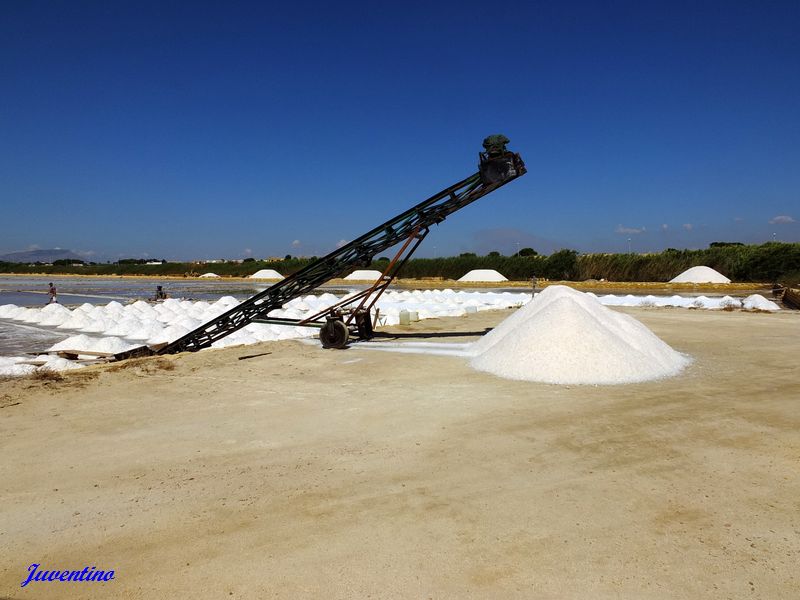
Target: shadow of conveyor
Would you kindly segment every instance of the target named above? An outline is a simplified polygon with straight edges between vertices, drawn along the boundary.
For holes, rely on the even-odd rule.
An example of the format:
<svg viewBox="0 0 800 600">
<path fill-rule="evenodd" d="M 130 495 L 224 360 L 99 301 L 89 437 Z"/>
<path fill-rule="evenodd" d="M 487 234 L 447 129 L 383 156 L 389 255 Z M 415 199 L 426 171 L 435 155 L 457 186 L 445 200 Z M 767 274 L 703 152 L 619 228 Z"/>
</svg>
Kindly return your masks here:
<svg viewBox="0 0 800 600">
<path fill-rule="evenodd" d="M 482 331 L 462 332 L 426 332 L 404 333 L 375 332 L 372 339 L 420 339 L 443 338 L 474 337 L 484 335 L 494 328 L 486 328 Z"/>
</svg>

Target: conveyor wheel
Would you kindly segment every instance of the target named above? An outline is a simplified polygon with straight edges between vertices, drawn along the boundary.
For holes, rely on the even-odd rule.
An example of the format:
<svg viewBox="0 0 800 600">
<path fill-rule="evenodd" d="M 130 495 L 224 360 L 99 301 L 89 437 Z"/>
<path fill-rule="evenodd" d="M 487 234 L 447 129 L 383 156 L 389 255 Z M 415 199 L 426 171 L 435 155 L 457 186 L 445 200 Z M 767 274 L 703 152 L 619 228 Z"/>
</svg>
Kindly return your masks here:
<svg viewBox="0 0 800 600">
<path fill-rule="evenodd" d="M 348 328 L 342 320 L 330 319 L 326 323 L 320 330 L 320 337 L 323 347 L 340 349 L 346 347 L 349 337 L 349 332 Z"/>
</svg>

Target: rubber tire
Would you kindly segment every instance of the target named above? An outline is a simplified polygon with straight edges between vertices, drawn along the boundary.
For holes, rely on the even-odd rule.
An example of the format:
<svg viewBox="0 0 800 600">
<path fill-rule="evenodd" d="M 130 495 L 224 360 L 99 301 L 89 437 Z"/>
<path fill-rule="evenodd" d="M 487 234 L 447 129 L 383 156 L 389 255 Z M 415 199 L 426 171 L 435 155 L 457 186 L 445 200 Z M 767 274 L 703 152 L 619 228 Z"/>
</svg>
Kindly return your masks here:
<svg viewBox="0 0 800 600">
<path fill-rule="evenodd" d="M 343 348 L 347 345 L 349 338 L 349 331 L 344 322 L 337 320 L 329 320 L 320 330 L 319 336 L 324 348 L 334 348 L 339 349 Z"/>
</svg>

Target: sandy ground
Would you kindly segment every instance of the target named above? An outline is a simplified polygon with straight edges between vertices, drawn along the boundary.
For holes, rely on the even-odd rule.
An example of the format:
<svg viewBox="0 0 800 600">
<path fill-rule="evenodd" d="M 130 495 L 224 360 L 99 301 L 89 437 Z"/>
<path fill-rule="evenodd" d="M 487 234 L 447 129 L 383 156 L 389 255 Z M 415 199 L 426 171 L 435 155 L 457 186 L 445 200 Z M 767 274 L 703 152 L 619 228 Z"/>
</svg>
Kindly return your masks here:
<svg viewBox="0 0 800 600">
<path fill-rule="evenodd" d="M 608 387 L 558 386 L 508 381 L 471 370 L 462 359 L 348 349 L 338 352 L 296 342 L 283 342 L 142 361 L 122 370 L 95 369 L 67 376 L 63 382 L 21 381 L 0 383 L 0 598 L 478 598 L 597 599 L 800 598 L 800 315 L 626 308 L 676 349 L 696 357 L 684 376 L 651 383 Z M 31 562 L 49 569 L 113 568 L 116 579 L 107 583 L 35 583 L 19 588 Z M 481 333 L 508 313 L 483 313 L 465 318 L 420 322 L 404 331 Z"/>
</svg>

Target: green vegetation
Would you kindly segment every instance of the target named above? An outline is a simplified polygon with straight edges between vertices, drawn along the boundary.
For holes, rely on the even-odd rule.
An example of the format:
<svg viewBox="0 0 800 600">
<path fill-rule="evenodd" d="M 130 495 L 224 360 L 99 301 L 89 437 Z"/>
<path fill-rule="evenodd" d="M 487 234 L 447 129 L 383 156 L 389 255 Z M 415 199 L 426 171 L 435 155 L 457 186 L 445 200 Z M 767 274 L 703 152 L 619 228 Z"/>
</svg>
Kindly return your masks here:
<svg viewBox="0 0 800 600">
<path fill-rule="evenodd" d="M 554 280 L 573 280 L 602 279 L 625 282 L 666 282 L 692 266 L 707 265 L 737 282 L 780 283 L 792 285 L 800 284 L 800 243 L 771 242 L 759 245 L 745 245 L 737 243 L 715 242 L 709 248 L 700 250 L 679 250 L 671 248 L 659 253 L 645 254 L 578 254 L 575 250 L 564 249 L 547 256 L 537 254 L 533 249 L 524 248 L 515 256 L 504 256 L 495 251 L 484 257 L 468 252 L 455 257 L 411 259 L 405 266 L 401 276 L 408 278 L 433 278 L 458 279 L 472 269 L 494 269 L 512 280 L 527 280 L 534 276 Z M 212 271 L 224 277 L 246 277 L 261 269 L 274 269 L 286 277 L 314 261 L 317 257 L 301 258 L 287 256 L 284 260 L 211 263 L 169 263 L 147 265 L 140 259 L 127 259 L 115 264 L 88 264 L 78 267 L 67 264 L 56 265 L 0 263 L 0 273 L 22 273 L 94 275 L 195 276 Z M 368 267 L 381 271 L 387 266 L 387 257 L 380 257 Z"/>
</svg>

